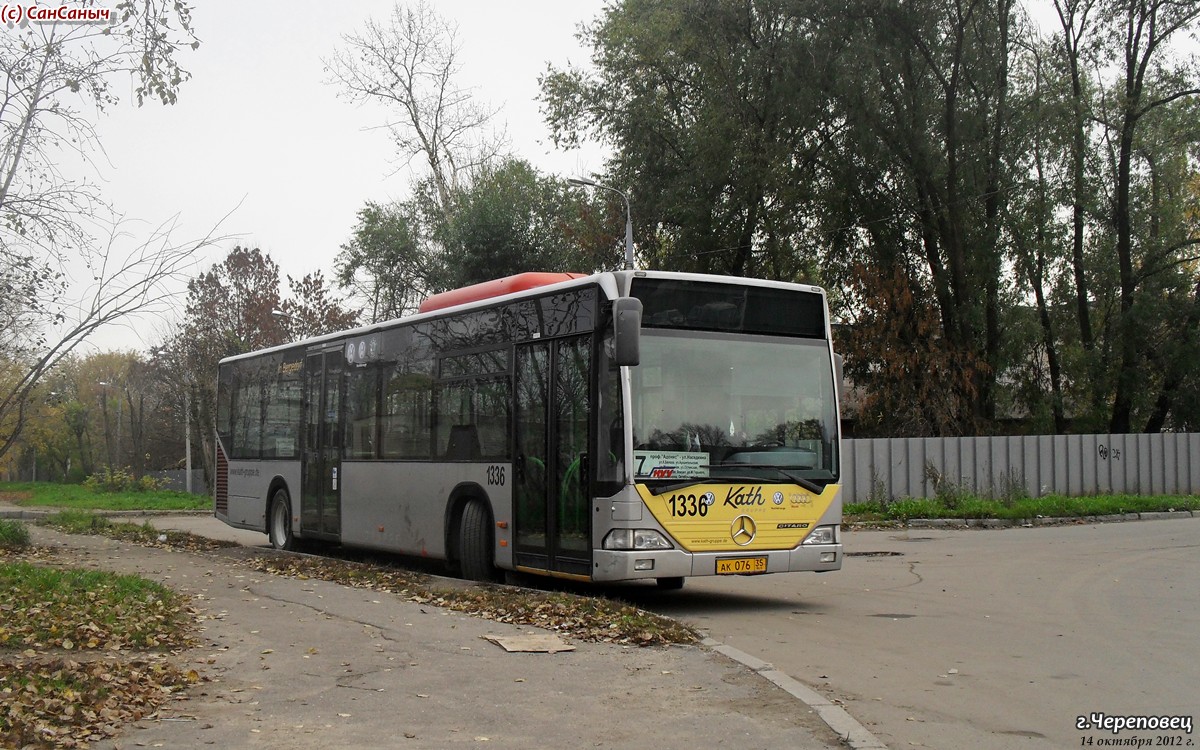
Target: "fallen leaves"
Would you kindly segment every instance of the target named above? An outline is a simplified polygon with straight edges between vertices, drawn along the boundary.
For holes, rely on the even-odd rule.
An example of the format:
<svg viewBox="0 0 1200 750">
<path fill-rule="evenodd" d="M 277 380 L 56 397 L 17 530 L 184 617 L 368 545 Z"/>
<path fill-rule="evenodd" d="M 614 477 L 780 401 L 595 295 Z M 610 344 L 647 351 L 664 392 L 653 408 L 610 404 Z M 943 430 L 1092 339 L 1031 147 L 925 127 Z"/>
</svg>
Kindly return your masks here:
<svg viewBox="0 0 1200 750">
<path fill-rule="evenodd" d="M 5 708 L 0 714 L 0 744 L 5 747 L 60 748 L 81 748 L 116 735 L 123 724 L 154 716 L 178 692 L 201 678 L 194 670 L 184 673 L 162 657 L 125 660 L 111 655 L 88 662 L 53 656 L 0 660 L 0 698 Z"/>
<path fill-rule="evenodd" d="M 0 648 L 119 651 L 130 649 L 168 649 L 186 646 L 192 618 L 187 600 L 164 586 L 135 576 L 124 576 L 93 570 L 60 569 L 17 561 L 0 563 L 0 590 L 7 592 L 6 601 L 1 605 Z"/>
<path fill-rule="evenodd" d="M 71 510 L 57 513 L 40 520 L 39 524 L 53 528 L 66 533 L 100 535 L 145 546 L 199 552 L 203 552 L 237 546 L 234 542 L 215 540 L 185 532 L 171 530 L 160 531 L 149 523 L 137 524 L 126 522 L 115 522 L 104 516 L 84 511 Z"/>
<path fill-rule="evenodd" d="M 96 571 L 56 571 L 63 579 L 21 589 L 12 583 L 22 577 L 37 578 L 29 568 L 51 568 L 58 564 L 53 552 L 27 547 L 16 553 L 0 551 L 0 590 L 18 592 L 0 605 L 0 746 L 81 748 L 114 735 L 123 723 L 157 715 L 163 704 L 205 677 L 192 668 L 184 672 L 170 663 L 169 654 L 186 648 L 196 615 L 185 598 L 160 585 L 131 576 L 120 582 L 87 577 Z M 305 580 L 320 580 L 394 595 L 407 601 L 432 605 L 500 622 L 534 626 L 576 640 L 646 646 L 697 642 L 696 633 L 680 623 L 616 601 L 561 592 L 545 592 L 506 586 L 440 583 L 430 576 L 381 564 L 256 552 L 239 561 L 258 571 Z M 232 545 L 180 532 L 160 532 L 149 525 L 115 524 L 99 516 L 47 524 L 69 533 L 99 534 L 140 545 L 206 553 Z"/>
<path fill-rule="evenodd" d="M 7 555 L 0 557 L 0 588 L 7 595 L 0 607 L 0 716 L 0 747 L 80 748 L 114 735 L 122 724 L 150 716 L 181 689 L 204 678 L 194 670 L 182 671 L 169 661 L 168 654 L 188 647 L 195 617 L 186 598 L 161 585 L 135 576 L 58 567 L 55 555 L 31 547 L 23 552 L 40 564 Z"/>
<path fill-rule="evenodd" d="M 450 588 L 425 575 L 374 564 L 326 558 L 287 556 L 268 554 L 247 559 L 246 564 L 259 571 L 305 580 L 318 579 L 355 587 L 390 593 L 412 602 L 446 608 L 493 621 L 534 626 L 583 641 L 647 646 L 698 642 L 698 637 L 693 630 L 673 620 L 612 600 L 560 592 L 546 592 L 499 585 L 468 585 Z"/>
</svg>

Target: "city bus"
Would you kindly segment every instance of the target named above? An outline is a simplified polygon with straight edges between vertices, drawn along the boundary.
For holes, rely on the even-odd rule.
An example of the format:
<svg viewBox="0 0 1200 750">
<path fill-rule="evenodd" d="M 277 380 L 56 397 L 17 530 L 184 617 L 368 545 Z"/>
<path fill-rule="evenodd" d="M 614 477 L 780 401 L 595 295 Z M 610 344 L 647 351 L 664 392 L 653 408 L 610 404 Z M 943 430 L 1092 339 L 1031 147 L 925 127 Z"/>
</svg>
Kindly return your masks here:
<svg viewBox="0 0 1200 750">
<path fill-rule="evenodd" d="M 431 296 L 409 317 L 223 359 L 218 368 L 214 514 L 230 526 L 264 532 L 273 546 L 286 551 L 310 540 L 443 560 L 467 579 L 496 581 L 507 570 L 596 582 L 644 579 L 677 589 L 687 577 L 837 570 L 842 565 L 838 381 L 825 290 L 815 286 L 698 274 L 629 270 L 594 274 L 526 273 Z"/>
</svg>

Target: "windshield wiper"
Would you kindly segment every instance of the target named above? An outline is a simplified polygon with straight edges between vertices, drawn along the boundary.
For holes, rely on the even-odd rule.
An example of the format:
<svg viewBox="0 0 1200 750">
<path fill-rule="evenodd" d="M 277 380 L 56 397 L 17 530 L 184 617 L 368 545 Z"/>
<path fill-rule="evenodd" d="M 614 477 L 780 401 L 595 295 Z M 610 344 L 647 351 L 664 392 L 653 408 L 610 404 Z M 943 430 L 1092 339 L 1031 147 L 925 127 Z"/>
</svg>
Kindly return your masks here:
<svg viewBox="0 0 1200 750">
<path fill-rule="evenodd" d="M 779 466 L 770 464 L 760 464 L 739 463 L 735 464 L 715 465 L 709 465 L 703 468 L 718 469 L 734 466 L 738 468 L 769 469 L 774 470 L 792 482 L 808 490 L 814 494 L 819 495 L 823 493 L 823 488 L 814 482 L 806 478 L 794 475 Z"/>
<path fill-rule="evenodd" d="M 724 475 L 726 476 L 697 478 L 655 488 L 648 488 L 648 491 L 653 495 L 657 496 L 669 492 L 684 489 L 688 487 L 711 482 L 714 480 L 733 480 L 741 482 L 756 483 L 762 483 L 762 477 L 752 477 L 736 475 Z"/>
<path fill-rule="evenodd" d="M 704 465 L 699 468 L 715 469 L 719 470 L 730 468 L 773 469 L 790 481 L 808 490 L 817 496 L 823 493 L 823 487 L 806 478 L 793 475 L 778 466 L 767 464 L 740 464 Z M 751 477 L 742 475 L 722 474 L 723 475 L 697 478 L 649 489 L 650 493 L 655 496 L 689 487 L 714 481 L 731 480 L 742 482 L 762 483 L 762 477 Z"/>
</svg>

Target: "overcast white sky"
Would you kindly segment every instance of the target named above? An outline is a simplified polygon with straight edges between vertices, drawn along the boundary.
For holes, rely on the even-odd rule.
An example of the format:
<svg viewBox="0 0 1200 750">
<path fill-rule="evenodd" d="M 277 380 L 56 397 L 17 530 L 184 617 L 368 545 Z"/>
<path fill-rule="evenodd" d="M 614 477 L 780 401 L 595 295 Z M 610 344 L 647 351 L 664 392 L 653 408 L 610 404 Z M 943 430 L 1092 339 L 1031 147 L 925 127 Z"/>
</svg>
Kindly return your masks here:
<svg viewBox="0 0 1200 750">
<path fill-rule="evenodd" d="M 309 2 L 205 0 L 194 10 L 194 25 L 202 46 L 181 53 L 180 62 L 194 76 L 182 88 L 176 106 L 149 104 L 139 109 L 128 101 L 100 118 L 98 128 L 109 163 L 99 160 L 101 192 L 122 214 L 156 224 L 180 214 L 179 239 L 202 234 L 241 203 L 221 228 L 221 233 L 242 235 L 209 252 L 201 267 L 217 263 L 234 244 L 262 247 L 287 273 L 297 277 L 318 269 L 331 276 L 333 256 L 350 235 L 358 209 L 368 200 L 382 202 L 406 196 L 412 175 L 407 171 L 395 172 L 395 156 L 385 131 L 370 128 L 382 122 L 382 110 L 351 105 L 329 84 L 321 62 L 338 46 L 341 35 L 360 29 L 367 18 L 384 19 L 394 5 L 390 0 L 338 4 Z M 555 152 L 537 108 L 537 77 L 548 65 L 587 64 L 588 54 L 574 36 L 579 23 L 599 16 L 604 0 L 431 0 L 438 13 L 458 24 L 462 67 L 459 81 L 500 110 L 514 152 L 544 171 L 567 176 L 600 171 L 603 152 L 597 147 L 571 152 Z M 138 342 L 101 336 L 101 348 L 151 345 L 162 326 L 152 325 Z"/>
</svg>

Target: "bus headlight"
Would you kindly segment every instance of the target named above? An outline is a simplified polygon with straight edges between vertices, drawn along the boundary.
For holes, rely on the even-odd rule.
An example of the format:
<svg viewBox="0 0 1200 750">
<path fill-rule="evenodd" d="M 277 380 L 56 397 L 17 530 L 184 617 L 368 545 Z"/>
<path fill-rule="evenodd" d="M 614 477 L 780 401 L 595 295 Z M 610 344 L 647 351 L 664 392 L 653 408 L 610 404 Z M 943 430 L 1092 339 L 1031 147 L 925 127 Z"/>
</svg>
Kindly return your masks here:
<svg viewBox="0 0 1200 750">
<path fill-rule="evenodd" d="M 607 550 L 658 550 L 673 549 L 673 545 L 658 531 L 646 529 L 614 529 L 607 534 L 603 542 L 603 548 Z"/>
<path fill-rule="evenodd" d="M 836 543 L 836 525 L 826 525 L 815 528 L 804 541 L 802 545 L 823 545 Z"/>
</svg>

